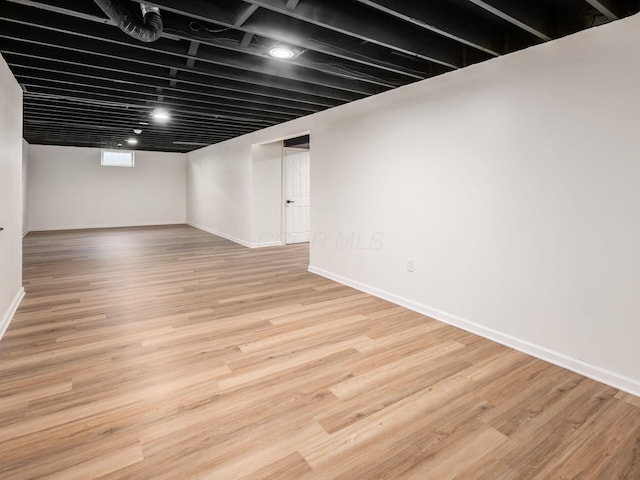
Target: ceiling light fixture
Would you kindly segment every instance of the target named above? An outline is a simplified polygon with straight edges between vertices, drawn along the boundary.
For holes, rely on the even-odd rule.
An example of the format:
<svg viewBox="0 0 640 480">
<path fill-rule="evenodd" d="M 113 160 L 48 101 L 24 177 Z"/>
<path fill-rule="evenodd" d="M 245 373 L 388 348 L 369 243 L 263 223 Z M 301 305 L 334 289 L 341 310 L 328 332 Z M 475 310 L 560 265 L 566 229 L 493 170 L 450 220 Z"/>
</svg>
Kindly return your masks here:
<svg viewBox="0 0 640 480">
<path fill-rule="evenodd" d="M 269 50 L 269 55 L 274 58 L 281 59 L 292 59 L 295 55 L 294 50 L 289 47 L 280 45 L 274 47 Z"/>
<path fill-rule="evenodd" d="M 137 139 L 132 137 L 132 138 L 127 139 L 127 143 L 130 145 L 135 145 L 139 142 L 138 141 Z"/>
<path fill-rule="evenodd" d="M 154 119 L 158 122 L 164 123 L 168 121 L 169 121 L 170 117 L 169 113 L 165 110 L 160 108 L 156 108 L 151 114 Z"/>
<path fill-rule="evenodd" d="M 144 125 L 145 126 L 150 124 L 147 122 L 137 122 L 141 125 Z"/>
<path fill-rule="evenodd" d="M 133 132 L 138 135 L 142 133 L 142 129 L 133 129 Z"/>
</svg>

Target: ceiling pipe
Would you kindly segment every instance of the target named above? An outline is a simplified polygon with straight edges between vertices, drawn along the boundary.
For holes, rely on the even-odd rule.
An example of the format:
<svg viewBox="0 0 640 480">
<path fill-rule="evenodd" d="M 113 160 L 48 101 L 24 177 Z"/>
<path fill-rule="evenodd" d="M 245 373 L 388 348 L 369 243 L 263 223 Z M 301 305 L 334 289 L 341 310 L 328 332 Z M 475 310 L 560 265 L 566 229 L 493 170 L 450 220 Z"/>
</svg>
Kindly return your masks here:
<svg viewBox="0 0 640 480">
<path fill-rule="evenodd" d="M 146 5 L 142 2 L 140 5 L 142 13 L 142 21 L 126 6 L 119 0 L 93 0 L 109 18 L 124 32 L 130 36 L 139 40 L 147 43 L 156 41 L 162 33 L 163 29 L 163 23 L 160 14 L 159 8 Z"/>
</svg>

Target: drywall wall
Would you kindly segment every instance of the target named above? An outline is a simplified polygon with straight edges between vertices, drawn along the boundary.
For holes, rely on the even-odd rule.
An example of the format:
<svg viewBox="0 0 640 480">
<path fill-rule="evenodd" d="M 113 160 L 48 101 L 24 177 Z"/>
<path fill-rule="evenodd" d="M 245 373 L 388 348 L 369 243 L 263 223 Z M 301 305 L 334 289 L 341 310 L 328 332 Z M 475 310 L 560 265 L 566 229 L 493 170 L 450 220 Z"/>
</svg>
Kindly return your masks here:
<svg viewBox="0 0 640 480">
<path fill-rule="evenodd" d="M 635 52 L 639 15 L 530 49 L 203 149 L 188 157 L 202 169 L 224 160 L 229 169 L 246 172 L 250 165 L 250 147 L 308 129 L 312 136 L 312 236 L 310 270 L 391 300 L 640 395 L 640 323 L 636 320 L 640 307 L 640 258 L 637 247 L 640 243 L 640 164 L 637 160 L 640 143 L 636 125 L 640 102 L 636 89 L 640 79 L 640 58 Z M 201 202 L 203 193 L 225 188 L 223 178 L 213 176 L 203 179 L 189 177 L 190 215 L 218 216 L 221 204 Z M 239 212 L 248 223 L 252 214 L 249 204 Z M 413 261 L 415 272 L 407 272 L 408 260 Z"/>
<path fill-rule="evenodd" d="M 28 215 L 28 151 L 29 145 L 24 139 L 22 142 L 22 230 L 23 236 L 27 234 L 29 230 Z"/>
<path fill-rule="evenodd" d="M 252 179 L 253 215 L 252 246 L 259 247 L 278 245 L 283 245 L 282 230 L 282 213 L 283 209 L 282 186 L 282 166 L 283 142 L 279 141 L 262 145 L 252 145 Z"/>
<path fill-rule="evenodd" d="M 252 160 L 251 145 L 236 141 L 219 145 L 214 150 L 202 149 L 188 154 L 187 180 L 188 184 L 187 205 L 187 220 L 189 224 L 247 246 L 252 246 Z"/>
<path fill-rule="evenodd" d="M 22 91 L 4 60 L 0 55 L 0 206 L 0 338 L 4 334 L 24 294 L 22 286 L 22 96 Z"/>
<path fill-rule="evenodd" d="M 129 168 L 100 166 L 100 149 L 94 148 L 29 145 L 28 205 L 29 230 L 47 230 L 152 225 L 185 223 L 186 210 L 186 158 L 185 154 L 137 151 L 135 155 L 135 167 Z"/>
</svg>

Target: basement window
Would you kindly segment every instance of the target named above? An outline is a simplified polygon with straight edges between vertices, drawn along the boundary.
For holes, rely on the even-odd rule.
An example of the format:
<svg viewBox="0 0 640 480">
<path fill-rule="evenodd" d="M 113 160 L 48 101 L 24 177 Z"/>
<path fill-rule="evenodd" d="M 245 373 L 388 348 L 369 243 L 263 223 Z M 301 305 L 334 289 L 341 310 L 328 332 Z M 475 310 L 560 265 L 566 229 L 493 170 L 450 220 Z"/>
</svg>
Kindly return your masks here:
<svg viewBox="0 0 640 480">
<path fill-rule="evenodd" d="M 134 152 L 126 150 L 111 150 L 103 149 L 101 153 L 101 166 L 118 167 L 134 167 Z"/>
</svg>

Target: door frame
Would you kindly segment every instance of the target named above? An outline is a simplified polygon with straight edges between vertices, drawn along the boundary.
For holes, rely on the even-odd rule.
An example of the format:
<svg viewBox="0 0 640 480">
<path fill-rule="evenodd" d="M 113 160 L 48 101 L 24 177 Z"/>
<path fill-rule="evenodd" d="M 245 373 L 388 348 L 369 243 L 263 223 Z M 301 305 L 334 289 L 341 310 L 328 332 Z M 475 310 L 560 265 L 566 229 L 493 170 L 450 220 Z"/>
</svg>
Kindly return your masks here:
<svg viewBox="0 0 640 480">
<path fill-rule="evenodd" d="M 284 136 L 273 138 L 269 140 L 258 142 L 254 144 L 260 146 L 278 142 L 282 142 L 282 147 L 280 167 L 281 171 L 280 200 L 281 205 L 280 216 L 280 245 L 286 245 L 286 218 L 285 203 L 286 199 L 285 182 L 284 148 L 284 141 L 308 135 L 311 137 L 311 130 L 302 130 L 304 131 L 295 132 Z M 308 151 L 311 152 L 311 147 Z"/>
<path fill-rule="evenodd" d="M 283 142 L 281 161 L 281 173 L 282 177 L 281 184 L 282 189 L 281 190 L 281 237 L 283 245 L 292 245 L 296 243 L 287 243 L 287 228 L 286 195 L 287 191 L 286 176 L 286 154 L 287 150 L 291 151 L 292 150 L 301 152 L 304 151 L 308 151 L 310 157 L 310 149 L 301 149 L 293 147 L 285 147 Z M 298 138 L 297 137 L 289 137 L 291 138 Z"/>
</svg>

